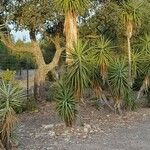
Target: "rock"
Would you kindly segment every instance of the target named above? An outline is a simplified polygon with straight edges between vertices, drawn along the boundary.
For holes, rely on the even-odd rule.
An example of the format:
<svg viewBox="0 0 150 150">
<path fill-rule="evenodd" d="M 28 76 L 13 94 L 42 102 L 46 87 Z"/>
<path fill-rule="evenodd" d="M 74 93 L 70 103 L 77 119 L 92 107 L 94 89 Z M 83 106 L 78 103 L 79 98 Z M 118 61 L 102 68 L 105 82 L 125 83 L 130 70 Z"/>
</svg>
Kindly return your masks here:
<svg viewBox="0 0 150 150">
<path fill-rule="evenodd" d="M 64 141 L 69 142 L 70 141 L 70 137 L 64 139 L 66 140 Z"/>
<path fill-rule="evenodd" d="M 70 135 L 69 131 L 67 130 L 66 130 L 60 135 L 65 136 Z"/>
<path fill-rule="evenodd" d="M 85 133 L 88 133 L 90 131 L 91 127 L 92 126 L 88 124 L 84 124 L 84 129 L 83 129 Z"/>
<path fill-rule="evenodd" d="M 48 125 L 42 125 L 42 128 L 47 129 L 53 128 L 54 126 L 54 124 L 50 124 Z"/>
<path fill-rule="evenodd" d="M 84 132 L 87 133 L 89 132 L 89 128 L 84 127 Z"/>
<path fill-rule="evenodd" d="M 49 131 L 48 134 L 52 137 L 56 135 L 54 131 Z"/>
<path fill-rule="evenodd" d="M 88 137 L 85 135 L 81 138 L 86 139 Z"/>
<path fill-rule="evenodd" d="M 84 127 L 90 129 L 91 127 L 91 125 L 84 123 Z"/>
</svg>

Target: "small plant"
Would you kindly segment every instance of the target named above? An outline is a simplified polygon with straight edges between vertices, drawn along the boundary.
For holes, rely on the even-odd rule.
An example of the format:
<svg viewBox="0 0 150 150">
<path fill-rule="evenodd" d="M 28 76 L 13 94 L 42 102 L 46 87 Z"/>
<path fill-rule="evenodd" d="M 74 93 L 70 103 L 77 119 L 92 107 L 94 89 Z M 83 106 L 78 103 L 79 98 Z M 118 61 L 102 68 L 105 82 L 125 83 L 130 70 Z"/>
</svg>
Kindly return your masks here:
<svg viewBox="0 0 150 150">
<path fill-rule="evenodd" d="M 4 145 L 6 149 L 6 150 L 10 150 L 11 148 L 11 144 L 10 140 L 11 136 L 11 132 L 17 120 L 16 113 L 14 109 L 15 108 L 20 107 L 22 105 L 22 101 L 25 97 L 25 96 L 22 89 L 18 88 L 18 87 L 11 83 L 9 83 L 2 81 L 0 84 L 0 126 L 1 132 L 0 134 L 2 142 Z"/>
<path fill-rule="evenodd" d="M 56 96 L 55 100 L 56 98 L 56 102 L 57 106 L 56 109 L 62 119 L 65 123 L 67 127 L 71 127 L 76 116 L 76 110 L 75 103 L 74 94 L 72 90 L 66 85 L 64 81 L 62 81 L 58 83 L 58 87 Z"/>
<path fill-rule="evenodd" d="M 4 71 L 0 74 L 0 78 L 4 81 L 8 83 L 9 82 L 14 80 L 16 72 L 15 71 L 11 71 L 7 69 L 8 70 Z"/>
</svg>

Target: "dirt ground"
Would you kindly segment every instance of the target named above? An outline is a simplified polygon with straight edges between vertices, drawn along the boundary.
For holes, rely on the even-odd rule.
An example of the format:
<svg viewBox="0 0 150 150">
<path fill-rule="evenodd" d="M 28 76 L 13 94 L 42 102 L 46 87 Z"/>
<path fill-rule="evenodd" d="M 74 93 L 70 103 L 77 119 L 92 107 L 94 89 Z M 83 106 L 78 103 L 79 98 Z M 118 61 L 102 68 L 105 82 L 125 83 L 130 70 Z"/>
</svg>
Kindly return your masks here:
<svg viewBox="0 0 150 150">
<path fill-rule="evenodd" d="M 121 116 L 114 114 L 114 113 L 102 108 L 98 110 L 94 107 L 87 104 L 85 106 L 84 104 L 80 105 L 78 109 L 79 111 L 77 119 L 76 124 L 73 128 L 66 128 L 63 123 L 58 116 L 55 111 L 55 103 L 43 103 L 40 107 L 38 112 L 33 112 L 21 114 L 19 117 L 20 118 L 15 131 L 14 135 L 17 140 L 19 144 L 18 149 L 21 150 L 150 150 L 150 108 L 145 108 L 139 109 L 134 112 L 126 112 Z"/>
</svg>

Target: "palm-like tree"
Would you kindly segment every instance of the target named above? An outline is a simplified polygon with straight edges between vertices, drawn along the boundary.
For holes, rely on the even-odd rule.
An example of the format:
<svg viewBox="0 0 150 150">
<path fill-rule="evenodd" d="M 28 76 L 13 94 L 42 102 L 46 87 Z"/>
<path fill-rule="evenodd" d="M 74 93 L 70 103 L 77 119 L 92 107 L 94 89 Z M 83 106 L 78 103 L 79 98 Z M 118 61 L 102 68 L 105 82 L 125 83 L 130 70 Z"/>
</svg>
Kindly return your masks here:
<svg viewBox="0 0 150 150">
<path fill-rule="evenodd" d="M 141 64 L 140 69 L 145 76 L 141 87 L 139 92 L 138 93 L 137 99 L 139 99 L 142 91 L 144 91 L 142 90 L 148 91 L 148 90 L 150 87 L 150 35 L 147 35 L 147 34 L 142 38 L 140 38 L 140 46 L 142 50 Z"/>
<path fill-rule="evenodd" d="M 100 69 L 100 74 L 102 78 L 102 79 L 104 83 L 107 77 L 108 67 L 111 59 L 113 55 L 112 51 L 111 51 L 113 47 L 111 45 L 111 41 L 107 39 L 106 39 L 102 36 L 97 42 L 95 49 L 94 55 L 96 62 L 96 63 Z"/>
<path fill-rule="evenodd" d="M 111 63 L 109 67 L 108 76 L 108 81 L 110 88 L 111 88 L 114 99 L 115 104 L 114 107 L 116 108 L 114 109 L 119 111 L 120 114 L 121 112 L 121 105 L 125 97 L 129 90 L 128 81 L 127 76 L 128 78 L 128 68 L 125 60 L 123 59 L 116 58 L 118 59 L 114 59 Z"/>
<path fill-rule="evenodd" d="M 54 5 L 56 9 L 57 9 L 65 15 L 64 30 L 64 31 L 66 38 L 66 53 L 68 57 L 68 54 L 70 54 L 70 50 L 71 52 L 72 50 L 76 44 L 77 42 L 77 35 L 78 37 L 77 32 L 78 32 L 77 29 L 77 19 L 78 15 L 82 13 L 86 9 L 90 2 L 90 0 L 54 0 Z M 69 61 L 67 56 L 66 61 L 68 63 Z"/>
<path fill-rule="evenodd" d="M 56 92 L 57 90 L 56 96 L 55 94 L 56 104 L 56 109 L 63 121 L 65 122 L 66 126 L 67 126 L 71 127 L 76 116 L 76 107 L 75 103 L 73 90 L 68 86 L 67 85 L 65 81 L 66 80 L 61 80 L 63 81 L 59 81 L 58 86 Z"/>
<path fill-rule="evenodd" d="M 125 33 L 127 40 L 128 57 L 128 76 L 130 87 L 132 84 L 132 74 L 131 70 L 132 66 L 131 49 L 131 39 L 133 35 L 133 31 L 135 28 L 136 27 L 141 24 L 142 11 L 140 10 L 142 10 L 143 2 L 142 0 L 127 0 L 126 2 L 124 1 L 120 7 L 121 7 L 123 21 L 124 23 Z"/>
<path fill-rule="evenodd" d="M 68 66 L 67 71 L 67 80 L 69 85 L 74 89 L 76 97 L 79 99 L 81 98 L 86 87 L 88 87 L 88 86 L 90 82 L 91 69 L 92 55 L 91 56 L 92 47 L 90 48 L 89 49 L 87 43 L 84 43 L 80 41 L 78 41 L 77 44 L 74 49 L 69 56 L 71 57 L 72 61 Z"/>
</svg>

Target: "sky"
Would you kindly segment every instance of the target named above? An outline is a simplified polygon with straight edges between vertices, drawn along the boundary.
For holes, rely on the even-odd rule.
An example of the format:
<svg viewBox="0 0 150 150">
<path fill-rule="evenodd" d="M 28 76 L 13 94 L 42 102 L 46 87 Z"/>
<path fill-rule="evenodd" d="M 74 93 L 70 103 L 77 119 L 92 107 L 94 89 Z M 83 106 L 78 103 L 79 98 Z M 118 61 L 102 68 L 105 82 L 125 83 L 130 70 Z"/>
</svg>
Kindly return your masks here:
<svg viewBox="0 0 150 150">
<path fill-rule="evenodd" d="M 9 25 L 10 30 L 11 28 L 11 33 L 15 41 L 15 42 L 19 40 L 27 42 L 31 42 L 30 41 L 29 31 L 24 29 L 25 30 L 17 31 L 13 30 L 13 25 Z M 39 38 L 41 37 L 39 33 L 36 37 L 37 39 L 41 39 Z"/>
<path fill-rule="evenodd" d="M 21 40 L 22 41 L 28 41 L 26 42 L 30 41 L 29 33 L 30 32 L 26 30 L 20 31 L 16 31 L 12 30 L 11 33 L 13 36 L 15 41 Z"/>
</svg>

